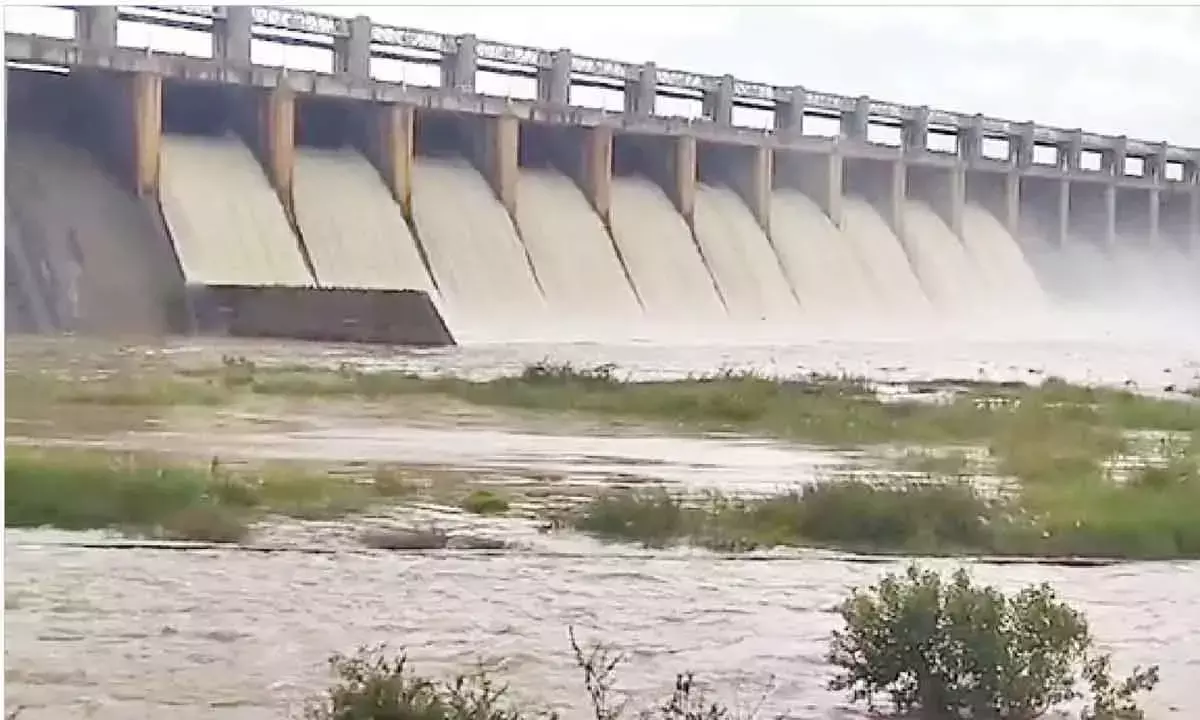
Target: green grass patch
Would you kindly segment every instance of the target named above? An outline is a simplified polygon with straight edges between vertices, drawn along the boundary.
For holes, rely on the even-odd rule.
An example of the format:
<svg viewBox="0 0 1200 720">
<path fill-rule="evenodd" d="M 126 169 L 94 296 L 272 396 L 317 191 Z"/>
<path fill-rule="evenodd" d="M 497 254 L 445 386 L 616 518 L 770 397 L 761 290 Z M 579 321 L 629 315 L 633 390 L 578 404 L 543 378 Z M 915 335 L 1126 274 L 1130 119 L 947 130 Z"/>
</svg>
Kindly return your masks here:
<svg viewBox="0 0 1200 720">
<path fill-rule="evenodd" d="M 284 467 L 232 470 L 215 462 L 202 466 L 166 462 L 155 456 L 55 449 L 34 449 L 8 446 L 5 461 L 5 518 L 7 527 L 52 527 L 69 530 L 114 529 L 140 536 L 233 542 L 245 539 L 253 522 L 268 514 L 282 514 L 307 520 L 340 517 L 407 494 L 409 489 L 393 478 L 381 484 L 377 476 L 374 481 Z"/>
</svg>

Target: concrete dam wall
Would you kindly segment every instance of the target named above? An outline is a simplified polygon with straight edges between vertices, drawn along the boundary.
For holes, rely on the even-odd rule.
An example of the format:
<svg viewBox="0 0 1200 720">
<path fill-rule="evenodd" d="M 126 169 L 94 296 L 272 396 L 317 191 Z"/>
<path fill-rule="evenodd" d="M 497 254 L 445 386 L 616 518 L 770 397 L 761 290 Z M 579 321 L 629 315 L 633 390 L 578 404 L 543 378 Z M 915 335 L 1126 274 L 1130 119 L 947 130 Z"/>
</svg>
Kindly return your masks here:
<svg viewBox="0 0 1200 720">
<path fill-rule="evenodd" d="M 163 115 L 169 130 L 156 137 L 154 163 L 139 162 L 139 122 L 124 114 L 137 104 L 113 78 L 10 70 L 6 173 L 6 317 L 10 333 L 75 333 L 120 337 L 155 336 L 193 332 L 246 336 L 425 345 L 453 344 L 453 339 L 427 294 L 431 288 L 413 244 L 391 243 L 392 233 L 408 227 L 372 166 L 359 155 L 309 149 L 297 164 L 297 192 L 329 199 L 299 219 L 313 238 L 307 247 L 297 239 L 294 222 L 254 151 L 235 128 L 196 127 L 195 116 L 181 124 Z M 146 165 L 158 192 L 136 192 Z M 332 203 L 347 210 L 331 222 L 324 213 Z"/>
<path fill-rule="evenodd" d="M 285 289 L 338 290 L 353 312 L 385 312 L 351 297 L 358 291 L 420 293 L 448 332 L 465 341 L 580 340 L 795 339 L 828 333 L 872 337 L 930 327 L 987 329 L 1017 325 L 1075 309 L 1189 311 L 1200 308 L 1200 174 L 1195 151 L 881 103 L 628 65 L 573 58 L 568 51 L 534 56 L 505 51 L 505 62 L 537 69 L 538 100 L 519 102 L 474 94 L 474 74 L 498 54 L 499 44 L 447 36 L 440 40 L 443 88 L 413 89 L 371 80 L 369 59 L 382 44 L 401 54 L 412 39 L 369 24 L 317 23 L 333 37 L 334 72 L 326 74 L 259 68 L 243 74 L 250 40 L 276 16 L 220 7 L 212 59 L 158 59 L 127 53 L 105 34 L 119 12 L 85 9 L 88 48 L 105 54 L 107 71 L 81 67 L 68 42 L 15 36 L 12 51 L 71 68 L 56 80 L 71 103 L 105 119 L 103 132 L 60 127 L 52 135 L 127 203 L 104 199 L 102 216 L 56 230 L 57 211 L 40 210 L 33 185 L 9 194 L 10 318 L 17 329 L 107 328 L 78 320 L 80 305 L 97 318 L 122 302 L 140 309 L 110 313 L 141 328 L 177 329 L 179 297 L 205 308 L 203 327 L 249 327 L 211 319 L 250 302 L 227 288 L 275 288 L 270 312 L 286 312 Z M 582 76 L 605 76 L 625 89 L 626 112 L 617 116 L 569 106 L 571 83 Z M 658 91 L 696 92 L 705 110 L 701 121 L 660 118 L 653 109 Z M 773 132 L 746 131 L 732 124 L 733 107 L 768 102 L 776 115 Z M 803 132 L 809 115 L 840 118 L 841 137 L 830 140 Z M 902 145 L 888 148 L 865 139 L 874 122 L 901 128 Z M 312 313 L 341 327 L 393 327 L 333 310 Z M 935 132 L 956 137 L 956 151 L 941 154 L 926 147 Z M 17 150 L 38 173 L 59 154 Z M 983 140 L 1008 142 L 1008 156 L 983 155 Z M 153 249 L 110 265 L 126 245 Z M 1034 149 L 1054 148 L 1054 164 L 1034 163 Z M 1128 158 L 1141 159 L 1142 175 L 1126 172 Z M 1100 157 L 1098 169 L 1082 168 L 1087 152 Z M 221 287 L 206 301 L 194 290 Z M 414 322 L 429 322 L 426 310 L 414 311 Z M 110 284 L 128 296 L 100 294 Z M 354 43 L 366 26 L 372 42 Z M 96 302 L 78 302 L 85 289 Z"/>
</svg>

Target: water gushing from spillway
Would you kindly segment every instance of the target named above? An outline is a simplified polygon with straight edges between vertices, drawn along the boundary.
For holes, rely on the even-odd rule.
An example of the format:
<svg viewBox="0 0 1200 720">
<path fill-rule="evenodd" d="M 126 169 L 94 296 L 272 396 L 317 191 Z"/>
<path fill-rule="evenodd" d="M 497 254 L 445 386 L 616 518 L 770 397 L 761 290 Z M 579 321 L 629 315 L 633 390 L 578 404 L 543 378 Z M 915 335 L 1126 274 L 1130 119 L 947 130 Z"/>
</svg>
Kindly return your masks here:
<svg viewBox="0 0 1200 720">
<path fill-rule="evenodd" d="M 769 238 L 742 199 L 730 188 L 701 183 L 697 187 L 694 218 L 695 236 L 728 309 L 729 318 L 742 329 L 789 329 L 794 332 L 801 317 L 800 308 Z"/>
<path fill-rule="evenodd" d="M 413 169 L 413 220 L 442 297 L 444 317 L 457 338 L 465 340 L 519 340 L 545 337 L 549 315 L 518 234 L 507 212 L 481 174 L 466 160 L 459 158 L 416 157 Z"/>
<path fill-rule="evenodd" d="M 519 173 L 517 219 L 524 243 L 541 284 L 559 337 L 585 339 L 626 339 L 635 336 L 643 317 L 641 308 L 618 257 L 604 223 L 572 180 L 556 171 L 524 168 Z"/>
<path fill-rule="evenodd" d="M 988 305 L 987 285 L 978 266 L 968 255 L 966 249 L 955 234 L 927 203 L 907 198 L 903 206 L 903 241 L 911 264 L 926 295 L 935 306 L 940 315 L 961 318 L 977 315 Z"/>
<path fill-rule="evenodd" d="M 863 267 L 868 281 L 875 289 L 882 302 L 881 315 L 899 321 L 918 322 L 932 318 L 932 310 L 928 299 L 911 266 L 902 244 L 885 220 L 868 200 L 850 194 L 843 200 L 844 234 L 853 247 L 856 255 Z"/>
<path fill-rule="evenodd" d="M 726 326 L 726 310 L 685 220 L 658 186 L 645 177 L 613 177 L 612 186 L 612 229 L 613 237 L 645 309 L 648 323 L 655 333 L 684 337 Z"/>
<path fill-rule="evenodd" d="M 989 292 L 994 302 L 1006 312 L 1015 311 L 1045 313 L 1048 309 L 1048 300 L 1035 273 L 1018 242 L 990 212 L 977 203 L 968 202 L 963 210 L 963 242 L 969 254 L 990 288 Z"/>
<path fill-rule="evenodd" d="M 314 282 L 279 198 L 254 154 L 235 136 L 206 137 L 164 134 L 160 158 L 160 205 L 187 282 L 205 284 L 313 286 Z"/>
<path fill-rule="evenodd" d="M 789 282 L 799 300 L 806 320 L 827 328 L 843 322 L 860 322 L 869 319 L 877 309 L 875 292 L 849 240 L 815 202 L 799 191 L 782 188 L 773 192 L 771 203 L 771 237 Z"/>
<path fill-rule="evenodd" d="M 297 148 L 293 187 L 296 217 L 319 283 L 323 287 L 366 289 L 413 289 L 429 292 L 437 301 L 437 296 L 401 208 L 384 184 L 379 174 L 366 158 L 351 149 L 328 150 Z"/>
</svg>

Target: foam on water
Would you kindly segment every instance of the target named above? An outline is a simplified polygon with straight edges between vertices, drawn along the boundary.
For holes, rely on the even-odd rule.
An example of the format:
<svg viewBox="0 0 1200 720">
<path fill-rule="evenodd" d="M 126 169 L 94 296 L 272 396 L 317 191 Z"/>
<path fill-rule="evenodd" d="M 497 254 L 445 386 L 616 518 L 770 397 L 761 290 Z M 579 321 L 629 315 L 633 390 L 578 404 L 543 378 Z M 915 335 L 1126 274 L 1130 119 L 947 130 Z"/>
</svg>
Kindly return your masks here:
<svg viewBox="0 0 1200 720">
<path fill-rule="evenodd" d="M 1041 312 L 1047 308 L 1047 299 L 1038 279 L 1018 242 L 992 214 L 981 205 L 971 202 L 966 204 L 963 215 L 963 240 L 969 254 L 987 282 L 996 301 L 1008 311 L 1018 308 Z"/>
<path fill-rule="evenodd" d="M 929 317 L 931 312 L 929 301 L 909 262 L 903 246 L 881 215 L 866 199 L 856 196 L 846 196 L 843 201 L 844 235 L 850 242 L 869 282 L 875 289 L 882 302 L 881 314 L 901 318 Z"/>
<path fill-rule="evenodd" d="M 566 336 L 581 335 L 587 339 L 631 337 L 642 318 L 642 311 L 602 220 L 573 181 L 563 174 L 550 170 L 522 169 L 519 176 L 517 218 L 522 237 L 544 292 L 548 306 Z"/>
<path fill-rule="evenodd" d="M 798 298 L 806 317 L 819 322 L 866 318 L 877 308 L 875 293 L 850 242 L 816 203 L 799 191 L 781 188 L 773 191 L 771 211 L 771 237 L 788 279 Z"/>
<path fill-rule="evenodd" d="M 518 340 L 545 336 L 546 306 L 521 241 L 508 213 L 482 175 L 466 160 L 459 158 L 434 158 L 419 156 L 414 160 L 413 213 L 418 236 L 427 254 L 434 279 L 441 292 L 446 322 L 458 338 L 468 340 Z"/>
<path fill-rule="evenodd" d="M 377 289 L 414 289 L 436 294 L 402 211 L 370 162 L 354 150 L 327 150 L 297 147 L 293 190 L 296 218 L 320 285 L 326 287 Z"/>
<path fill-rule="evenodd" d="M 696 190 L 694 222 L 695 236 L 728 309 L 729 317 L 743 327 L 756 325 L 782 327 L 794 326 L 801 317 L 800 309 L 771 242 L 748 207 L 732 188 L 701 183 Z"/>
<path fill-rule="evenodd" d="M 687 223 L 660 188 L 648 178 L 634 177 L 613 177 L 612 192 L 612 227 L 613 237 L 645 309 L 649 323 L 655 324 L 655 333 L 675 331 L 678 335 L 687 335 L 689 329 L 701 330 L 725 323 L 726 312 L 708 269 L 701 256 Z"/>
<path fill-rule="evenodd" d="M 241 141 L 232 136 L 218 138 L 163 134 L 160 165 L 160 204 L 185 276 L 188 282 L 203 284 L 310 286 L 314 283 L 282 205 L 257 159 Z"/>
<path fill-rule="evenodd" d="M 904 204 L 903 240 L 911 264 L 927 296 L 942 314 L 956 316 L 972 315 L 988 305 L 987 291 L 988 286 L 983 279 L 982 274 L 956 235 L 927 203 L 907 198 Z"/>
</svg>

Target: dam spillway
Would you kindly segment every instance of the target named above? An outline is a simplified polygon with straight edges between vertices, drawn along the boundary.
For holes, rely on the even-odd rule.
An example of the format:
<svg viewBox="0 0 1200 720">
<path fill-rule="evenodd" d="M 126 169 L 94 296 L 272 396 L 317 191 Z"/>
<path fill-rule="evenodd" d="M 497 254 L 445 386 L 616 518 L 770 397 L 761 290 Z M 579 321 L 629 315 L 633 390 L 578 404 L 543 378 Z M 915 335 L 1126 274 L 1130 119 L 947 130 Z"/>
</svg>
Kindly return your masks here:
<svg viewBox="0 0 1200 720">
<path fill-rule="evenodd" d="M 504 45 L 477 38 L 416 32 L 298 10 L 233 7 L 172 9 L 172 24 L 213 36 L 213 58 L 153 55 L 118 45 L 116 27 L 123 22 L 157 22 L 133 8 L 80 8 L 75 40 L 8 34 L 7 61 L 58 66 L 62 74 L 9 69 L 27 117 L 7 144 L 30 178 L 76 164 L 92 167 L 89 196 L 103 197 L 101 217 L 84 221 L 39 206 L 30 188 L 6 191 L 7 258 L 17 272 L 6 285 L 15 328 L 88 332 L 180 332 L 190 324 L 179 316 L 190 287 L 219 286 L 415 291 L 427 297 L 455 334 L 466 340 L 629 340 L 678 336 L 803 338 L 815 332 L 871 333 L 876 326 L 990 322 L 1017 307 L 1039 313 L 1067 307 L 1200 307 L 1200 155 L 1197 150 L 741 81 Z M 308 35 L 287 40 L 331 52 L 329 73 L 250 66 L 249 46 L 300 28 Z M 440 65 L 442 87 L 399 86 L 372 78 L 372 58 L 379 54 L 393 60 Z M 537 79 L 535 100 L 480 95 L 474 80 L 479 72 L 523 72 Z M 572 105 L 572 84 L 604 84 L 626 95 L 623 114 Z M 690 94 L 704 106 L 698 120 L 662 117 L 655 111 L 657 94 Z M 773 112 L 775 128 L 766 132 L 737 126 L 735 108 Z M 842 131 L 836 140 L 806 133 L 805 119 L 836 118 Z M 899 147 L 869 141 L 867 130 L 878 123 L 903 130 Z M 94 128 L 77 128 L 64 119 L 83 108 L 102 119 Z M 929 149 L 933 134 L 954 137 L 953 151 Z M 985 141 L 1006 143 L 1007 152 L 984 152 Z M 1036 161 L 1038 151 L 1053 150 L 1053 162 Z M 67 100 L 37 88 L 51 82 Z M 37 151 L 37 141 L 65 152 Z M 1085 170 L 1083 156 L 1100 158 Z"/>
</svg>

